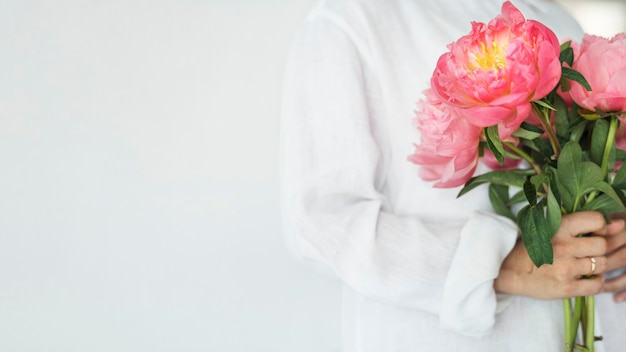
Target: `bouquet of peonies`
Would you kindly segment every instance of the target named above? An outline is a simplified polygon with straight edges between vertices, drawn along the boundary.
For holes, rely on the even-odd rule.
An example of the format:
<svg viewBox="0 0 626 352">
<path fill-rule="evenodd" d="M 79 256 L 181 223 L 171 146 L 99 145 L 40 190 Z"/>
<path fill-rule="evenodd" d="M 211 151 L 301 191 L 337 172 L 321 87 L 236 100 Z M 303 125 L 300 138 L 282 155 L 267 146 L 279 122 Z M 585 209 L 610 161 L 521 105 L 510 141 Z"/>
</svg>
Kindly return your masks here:
<svg viewBox="0 0 626 352">
<path fill-rule="evenodd" d="M 483 184 L 488 184 L 490 201 L 498 214 L 514 219 L 519 226 L 523 243 L 536 267 L 553 262 L 552 237 L 560 226 L 562 215 L 585 210 L 598 211 L 606 215 L 625 211 L 626 200 L 626 168 L 619 168 L 626 159 L 626 151 L 618 148 L 616 141 L 620 120 L 626 117 L 626 34 L 619 34 L 610 39 L 585 34 L 582 43 L 560 42 L 551 30 L 537 21 L 527 20 L 513 4 L 507 1 L 503 5 L 501 14 L 488 23 L 472 23 L 472 32 L 447 46 L 449 50 L 440 57 L 431 79 L 431 86 L 417 106 L 415 124 L 421 135 L 421 140 L 408 160 L 421 166 L 419 175 L 426 181 L 436 181 L 434 187 L 449 188 L 463 185 L 460 196 Z M 592 352 L 595 338 L 593 326 L 594 296 L 575 298 L 573 307 L 569 299 L 564 300 L 566 350 L 571 351 L 575 348 Z M 494 171 L 473 176 L 480 157 Z M 580 322 L 584 336 L 576 343 Z M 519 191 L 510 192 L 511 186 Z"/>
</svg>

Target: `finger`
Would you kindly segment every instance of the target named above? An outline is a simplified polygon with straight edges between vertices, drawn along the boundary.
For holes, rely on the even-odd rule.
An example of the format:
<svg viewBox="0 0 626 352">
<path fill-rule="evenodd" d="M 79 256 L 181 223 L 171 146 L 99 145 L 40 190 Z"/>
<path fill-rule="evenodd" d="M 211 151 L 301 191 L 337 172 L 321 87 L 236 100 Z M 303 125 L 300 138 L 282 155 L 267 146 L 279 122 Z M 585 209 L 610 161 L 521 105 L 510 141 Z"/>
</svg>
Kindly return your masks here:
<svg viewBox="0 0 626 352">
<path fill-rule="evenodd" d="M 578 212 L 566 215 L 562 218 L 561 226 L 555 237 L 559 238 L 576 237 L 581 234 L 592 233 L 599 235 L 603 235 L 606 234 L 606 223 L 602 214 L 598 212 L 588 211 L 584 211 L 582 212 Z"/>
<path fill-rule="evenodd" d="M 605 257 L 607 257 L 607 270 L 612 270 L 620 268 L 626 266 L 626 247 L 621 247 L 621 248 L 614 250 L 609 254 Z"/>
<path fill-rule="evenodd" d="M 607 253 L 626 245 L 626 229 L 625 231 L 626 222 L 622 219 L 613 219 L 612 222 L 607 225 L 607 235 L 605 236 L 607 241 Z"/>
<path fill-rule="evenodd" d="M 595 275 L 599 275 L 607 271 L 607 261 L 606 257 L 602 256 L 592 257 L 583 258 L 576 260 L 577 277 Z"/>
<path fill-rule="evenodd" d="M 626 220 L 626 212 L 619 212 L 621 213 L 616 213 L 609 215 L 609 217 L 612 221 L 619 220 Z"/>
<path fill-rule="evenodd" d="M 617 277 L 609 280 L 605 280 L 602 290 L 605 292 L 615 292 L 620 291 L 626 289 L 626 275 L 621 275 Z"/>
<path fill-rule="evenodd" d="M 621 231 L 613 235 L 605 236 L 607 243 L 607 253 L 611 253 L 611 252 L 620 248 L 626 245 L 626 231 Z"/>
<path fill-rule="evenodd" d="M 626 291 L 622 291 L 617 293 L 614 295 L 614 301 L 617 302 L 622 302 L 626 301 Z"/>
<path fill-rule="evenodd" d="M 594 295 L 600 293 L 603 287 L 604 279 L 602 275 L 600 275 L 590 278 L 577 280 L 567 287 L 564 291 L 564 297 L 561 298 Z"/>
<path fill-rule="evenodd" d="M 553 249 L 555 258 L 569 257 L 570 256 L 580 258 L 600 256 L 604 256 L 607 251 L 607 246 L 605 237 L 597 236 L 592 236 L 588 237 L 570 238 L 566 240 L 561 240 L 553 243 Z"/>
<path fill-rule="evenodd" d="M 626 222 L 622 219 L 612 219 L 610 223 L 606 225 L 606 229 L 607 235 L 619 235 L 620 233 L 624 234 L 626 232 L 622 231 L 626 228 Z"/>
</svg>

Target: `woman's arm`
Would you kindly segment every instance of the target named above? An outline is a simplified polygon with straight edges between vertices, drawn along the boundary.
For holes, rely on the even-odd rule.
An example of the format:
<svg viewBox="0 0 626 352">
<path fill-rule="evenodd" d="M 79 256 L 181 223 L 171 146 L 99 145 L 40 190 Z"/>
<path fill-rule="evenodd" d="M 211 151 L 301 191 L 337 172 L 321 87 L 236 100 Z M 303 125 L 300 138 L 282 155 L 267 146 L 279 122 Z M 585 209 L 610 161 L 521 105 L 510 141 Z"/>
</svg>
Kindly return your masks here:
<svg viewBox="0 0 626 352">
<path fill-rule="evenodd" d="M 439 314 L 442 326 L 464 334 L 478 336 L 489 332 L 494 323 L 499 303 L 492 285 L 502 262 L 515 243 L 517 228 L 512 221 L 490 213 L 476 212 L 464 220 L 448 223 L 429 221 L 417 214 L 408 216 L 394 213 L 382 190 L 385 186 L 390 149 L 381 136 L 385 136 L 384 123 L 384 102 L 379 90 L 375 68 L 368 59 L 360 38 L 356 38 L 343 26 L 323 17 L 310 21 L 298 36 L 291 53 L 285 79 L 281 139 L 281 178 L 283 217 L 287 234 L 301 254 L 326 266 L 346 284 L 366 296 L 396 305 Z"/>
</svg>

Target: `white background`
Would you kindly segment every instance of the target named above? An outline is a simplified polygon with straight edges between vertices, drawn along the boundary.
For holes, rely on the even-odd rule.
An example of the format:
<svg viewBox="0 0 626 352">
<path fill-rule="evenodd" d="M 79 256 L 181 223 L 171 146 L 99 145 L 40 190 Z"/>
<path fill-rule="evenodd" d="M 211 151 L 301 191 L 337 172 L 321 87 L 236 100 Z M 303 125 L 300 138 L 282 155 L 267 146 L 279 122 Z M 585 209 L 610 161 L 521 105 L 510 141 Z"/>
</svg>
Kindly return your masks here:
<svg viewBox="0 0 626 352">
<path fill-rule="evenodd" d="M 84 352 L 89 351 L 339 351 L 339 291 L 337 285 L 303 268 L 286 253 L 282 242 L 277 193 L 278 118 L 281 79 L 287 47 L 310 2 L 260 1 L 1 1 L 0 6 L 0 351 Z"/>
<path fill-rule="evenodd" d="M 279 104 L 282 73 L 289 42 L 313 0 L 218 0 L 140 1 L 0 0 L 0 245 L 0 351 L 82 352 L 87 351 L 206 351 L 339 352 L 339 284 L 315 274 L 288 256 L 282 243 L 277 190 Z M 626 25 L 614 16 L 626 12 L 623 1 L 594 2 L 594 7 L 581 10 L 582 1 L 568 1 L 569 5 L 594 23 Z M 590 17 L 604 6 L 609 9 L 597 19 Z"/>
</svg>

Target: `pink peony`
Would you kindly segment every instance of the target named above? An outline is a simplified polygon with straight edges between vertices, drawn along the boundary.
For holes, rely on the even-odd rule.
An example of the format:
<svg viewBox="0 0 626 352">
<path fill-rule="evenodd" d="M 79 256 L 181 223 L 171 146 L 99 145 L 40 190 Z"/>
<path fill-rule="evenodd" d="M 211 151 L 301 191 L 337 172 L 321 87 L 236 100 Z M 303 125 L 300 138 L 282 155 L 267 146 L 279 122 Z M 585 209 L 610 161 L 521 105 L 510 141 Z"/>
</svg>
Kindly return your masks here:
<svg viewBox="0 0 626 352">
<path fill-rule="evenodd" d="M 458 109 L 453 108 L 445 104 L 434 95 L 430 89 L 424 93 L 426 98 L 418 103 L 414 122 L 421 135 L 421 143 L 415 146 L 415 152 L 409 157 L 409 161 L 422 166 L 420 170 L 420 177 L 427 181 L 437 181 L 434 186 L 440 188 L 449 188 L 462 185 L 472 177 L 478 163 L 478 146 L 482 129 L 471 124 L 458 113 Z"/>
<path fill-rule="evenodd" d="M 449 51 L 440 57 L 431 81 L 431 85 L 436 94 L 447 103 L 461 109 L 461 113 L 474 125 L 482 127 L 503 123 L 507 129 L 515 130 L 529 114 L 531 109 L 531 101 L 543 98 L 559 83 L 561 72 L 561 65 L 559 60 L 560 44 L 555 34 L 548 28 L 539 22 L 525 19 L 523 15 L 511 2 L 507 1 L 502 5 L 502 14 L 492 20 L 488 24 L 473 22 L 471 32 L 448 46 Z"/>
<path fill-rule="evenodd" d="M 573 68 L 581 73 L 590 84 L 592 91 L 586 91 L 580 84 L 573 82 L 570 94 L 573 100 L 582 107 L 591 111 L 598 109 L 604 112 L 626 112 L 626 34 L 621 33 L 610 39 L 589 35 L 585 35 L 579 49 L 579 54 L 574 61 Z"/>
</svg>

